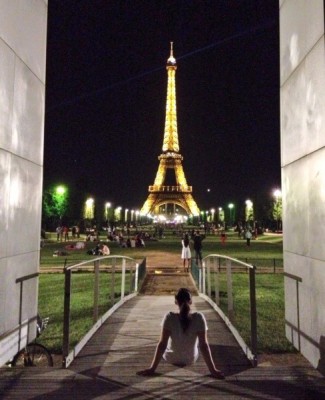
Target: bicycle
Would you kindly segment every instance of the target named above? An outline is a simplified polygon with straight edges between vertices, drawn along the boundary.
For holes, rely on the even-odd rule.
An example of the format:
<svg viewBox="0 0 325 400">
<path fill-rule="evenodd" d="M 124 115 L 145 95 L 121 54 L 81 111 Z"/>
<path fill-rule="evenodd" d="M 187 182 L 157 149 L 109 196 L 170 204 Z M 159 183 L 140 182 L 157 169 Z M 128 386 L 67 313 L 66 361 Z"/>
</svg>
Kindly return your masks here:
<svg viewBox="0 0 325 400">
<path fill-rule="evenodd" d="M 36 342 L 31 343 L 26 345 L 26 347 L 18 352 L 10 362 L 9 365 L 13 367 L 29 367 L 33 366 L 40 367 L 53 367 L 53 359 L 51 354 L 46 347 Z M 47 326 L 49 318 L 41 319 L 39 315 L 37 317 L 37 332 L 36 337 L 39 337 L 44 330 Z"/>
</svg>

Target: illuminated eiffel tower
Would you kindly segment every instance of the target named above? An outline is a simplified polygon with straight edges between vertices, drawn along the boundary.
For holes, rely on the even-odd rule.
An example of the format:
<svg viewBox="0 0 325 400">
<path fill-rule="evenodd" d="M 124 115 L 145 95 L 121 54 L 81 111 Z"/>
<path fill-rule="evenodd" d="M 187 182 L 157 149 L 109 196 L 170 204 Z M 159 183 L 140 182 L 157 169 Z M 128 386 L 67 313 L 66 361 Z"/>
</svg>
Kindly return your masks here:
<svg viewBox="0 0 325 400">
<path fill-rule="evenodd" d="M 173 55 L 173 43 L 171 42 L 170 58 L 168 58 L 166 67 L 168 76 L 167 91 L 166 113 L 165 124 L 164 137 L 162 149 L 163 153 L 158 157 L 159 165 L 155 180 L 153 185 L 149 186 L 149 193 L 148 197 L 140 211 L 141 215 L 176 214 L 179 206 L 189 215 L 199 216 L 199 209 L 192 195 L 192 186 L 188 186 L 183 169 L 182 162 L 183 158 L 179 151 L 179 146 L 177 126 L 176 101 L 176 94 L 175 79 L 177 66 L 176 65 L 176 60 Z M 174 170 L 174 183 L 171 185 L 165 185 L 166 178 L 167 170 Z"/>
</svg>

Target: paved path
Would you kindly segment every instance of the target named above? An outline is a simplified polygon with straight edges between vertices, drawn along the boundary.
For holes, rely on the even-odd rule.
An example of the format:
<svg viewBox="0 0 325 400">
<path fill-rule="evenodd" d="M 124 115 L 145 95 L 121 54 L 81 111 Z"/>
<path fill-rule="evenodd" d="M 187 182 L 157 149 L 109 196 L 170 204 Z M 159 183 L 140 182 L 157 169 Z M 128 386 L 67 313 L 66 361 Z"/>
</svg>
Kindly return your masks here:
<svg viewBox="0 0 325 400">
<path fill-rule="evenodd" d="M 40 369 L 36 368 L 14 369 L 0 369 L 0 398 L 5 400 L 10 399 L 58 399 L 62 400 L 115 399 L 139 400 L 160 399 L 226 399 L 274 400 L 279 399 L 295 400 L 299 399 L 312 400 L 325 400 L 325 379 L 310 367 L 263 367 L 251 368 L 245 357 L 227 328 L 210 306 L 196 295 L 193 300 L 195 309 L 203 312 L 207 318 L 209 329 L 208 334 L 213 356 L 218 367 L 226 373 L 226 381 L 213 380 L 209 375 L 202 358 L 193 367 L 179 368 L 168 365 L 162 361 L 157 370 L 157 374 L 152 377 L 137 376 L 135 371 L 143 369 L 150 364 L 160 332 L 160 322 L 164 313 L 176 307 L 171 294 L 167 296 L 160 292 L 161 296 L 141 295 L 127 302 L 109 318 L 78 356 L 69 369 L 65 370 L 57 368 Z M 175 273 L 171 282 L 173 287 L 180 287 L 189 277 Z M 163 281 L 163 272 L 154 275 L 148 290 L 159 281 L 159 276 Z"/>
</svg>

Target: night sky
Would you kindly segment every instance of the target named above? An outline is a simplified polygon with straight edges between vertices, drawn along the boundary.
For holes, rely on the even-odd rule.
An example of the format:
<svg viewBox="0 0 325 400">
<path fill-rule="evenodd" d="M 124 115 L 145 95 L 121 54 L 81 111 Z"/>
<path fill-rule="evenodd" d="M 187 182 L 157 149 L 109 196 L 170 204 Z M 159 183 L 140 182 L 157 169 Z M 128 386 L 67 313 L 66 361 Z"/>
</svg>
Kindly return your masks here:
<svg viewBox="0 0 325 400">
<path fill-rule="evenodd" d="M 164 128 L 167 82 L 166 62 L 170 52 L 170 41 L 174 41 L 174 55 L 177 61 L 176 90 L 179 140 L 185 174 L 188 184 L 193 186 L 193 195 L 200 209 L 223 206 L 229 202 L 242 203 L 247 197 L 254 201 L 271 195 L 273 189 L 280 186 L 279 67 L 279 40 L 278 1 L 274 0 L 171 0 L 134 0 L 130 1 L 110 0 L 49 0 L 47 59 L 44 168 L 44 188 L 54 183 L 64 183 L 81 192 L 126 208 L 141 208 L 148 195 L 148 185 L 152 185 L 159 165 L 158 157 L 162 151 Z"/>
</svg>

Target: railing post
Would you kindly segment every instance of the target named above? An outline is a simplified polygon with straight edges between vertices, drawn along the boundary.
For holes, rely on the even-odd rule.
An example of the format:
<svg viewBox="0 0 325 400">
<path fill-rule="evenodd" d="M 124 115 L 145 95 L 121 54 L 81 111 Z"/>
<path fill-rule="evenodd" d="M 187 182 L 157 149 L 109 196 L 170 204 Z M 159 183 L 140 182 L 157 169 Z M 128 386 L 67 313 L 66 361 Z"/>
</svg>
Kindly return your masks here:
<svg viewBox="0 0 325 400">
<path fill-rule="evenodd" d="M 72 271 L 66 268 L 64 270 L 65 277 L 64 300 L 64 307 L 63 330 L 63 335 L 62 358 L 62 366 L 65 367 L 65 364 L 66 358 L 69 354 L 69 342 L 70 320 L 70 307 L 71 285 L 71 277 Z"/>
<path fill-rule="evenodd" d="M 205 294 L 206 294 L 206 271 L 205 262 L 206 261 L 202 262 L 202 293 Z"/>
<path fill-rule="evenodd" d="M 202 278 L 203 280 L 202 275 L 202 266 L 200 269 L 199 266 L 197 266 L 199 273 L 199 292 L 202 293 Z"/>
<path fill-rule="evenodd" d="M 219 269 L 217 264 L 215 261 L 214 266 L 214 277 L 215 295 L 215 301 L 218 306 L 219 306 L 220 302 L 219 291 Z M 220 261 L 220 258 L 216 259 Z"/>
<path fill-rule="evenodd" d="M 250 303 L 251 325 L 251 349 L 255 359 L 254 360 L 254 366 L 258 365 L 257 364 L 257 321 L 256 300 L 256 291 L 255 272 L 256 268 L 254 265 L 252 269 L 251 267 L 249 271 L 250 283 Z"/>
<path fill-rule="evenodd" d="M 130 295 L 132 293 L 134 289 L 133 278 L 133 264 L 130 264 L 130 272 L 129 270 L 130 276 L 129 292 Z"/>
<path fill-rule="evenodd" d="M 114 258 L 112 263 L 111 274 L 111 289 L 110 293 L 111 297 L 111 302 L 113 306 L 115 302 L 115 273 L 116 259 Z"/>
<path fill-rule="evenodd" d="M 94 296 L 93 315 L 93 323 L 96 323 L 98 319 L 98 309 L 99 289 L 99 260 L 95 260 L 97 261 L 94 261 Z"/>
<path fill-rule="evenodd" d="M 125 262 L 125 258 L 123 258 L 122 261 L 122 271 L 121 288 L 121 301 L 124 297 L 125 293 L 125 277 L 126 269 Z"/>
<path fill-rule="evenodd" d="M 139 271 L 139 265 L 140 264 L 136 263 L 135 276 L 135 284 L 134 291 L 136 292 L 138 291 L 138 287 Z"/>
<path fill-rule="evenodd" d="M 231 260 L 227 259 L 226 263 L 227 275 L 227 285 L 228 305 L 228 311 L 229 319 L 231 320 L 233 317 L 233 296 L 232 281 Z"/>
<path fill-rule="evenodd" d="M 213 260 L 212 261 L 212 257 L 211 256 L 207 263 L 207 293 L 210 298 L 211 298 L 211 266 L 210 266 Z"/>
</svg>

